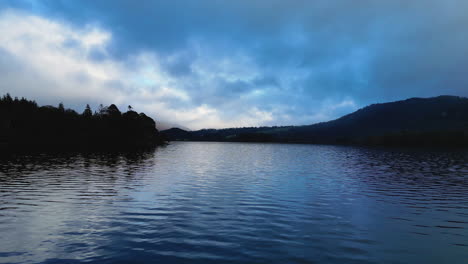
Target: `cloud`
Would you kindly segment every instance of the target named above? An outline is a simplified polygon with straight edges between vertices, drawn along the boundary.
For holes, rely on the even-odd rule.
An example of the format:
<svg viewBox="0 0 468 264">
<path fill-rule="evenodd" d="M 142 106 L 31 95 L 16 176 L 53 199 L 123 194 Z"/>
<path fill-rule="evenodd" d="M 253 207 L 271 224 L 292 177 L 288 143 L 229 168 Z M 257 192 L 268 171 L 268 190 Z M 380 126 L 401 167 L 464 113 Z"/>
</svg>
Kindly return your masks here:
<svg viewBox="0 0 468 264">
<path fill-rule="evenodd" d="M 138 110 L 148 112 L 157 118 L 186 125 L 193 128 L 230 126 L 234 125 L 249 126 L 272 120 L 271 114 L 253 107 L 246 109 L 237 109 L 229 120 L 224 119 L 222 112 L 204 102 L 213 100 L 202 99 L 206 94 L 197 95 L 196 89 L 188 90 L 192 85 L 208 87 L 215 94 L 221 92 L 216 89 L 216 85 L 222 82 L 237 82 L 242 79 L 252 78 L 251 72 L 227 59 L 214 63 L 205 63 L 198 60 L 193 63 L 193 76 L 185 78 L 164 67 L 173 61 L 174 55 L 163 57 L 155 53 L 141 52 L 128 57 L 124 62 L 107 55 L 109 45 L 112 40 L 112 33 L 88 24 L 80 28 L 37 16 L 10 10 L 0 13 L 0 53 L 1 59 L 0 70 L 4 78 L 0 85 L 0 92 L 33 98 L 42 103 L 56 104 L 60 101 L 67 102 L 79 109 L 87 102 L 108 104 L 116 103 L 122 107 L 129 103 Z M 96 60 L 93 55 L 97 50 L 103 56 Z M 211 71 L 211 67 L 218 68 L 218 71 Z"/>
<path fill-rule="evenodd" d="M 104 97 L 111 93 L 110 89 L 105 84 L 120 72 L 112 61 L 105 61 L 98 63 L 89 60 L 87 56 L 92 49 L 102 49 L 111 36 L 107 33 L 93 28 L 85 28 L 79 31 L 57 23 L 35 16 L 15 13 L 15 12 L 3 12 L 0 16 L 0 48 L 4 57 L 8 57 L 16 65 L 15 69 L 10 68 L 10 72 L 6 76 L 6 80 L 0 84 L 3 91 L 9 91 L 13 94 L 25 94 L 36 97 L 49 98 L 59 97 L 65 99 L 85 99 L 94 94 L 100 94 Z"/>
<path fill-rule="evenodd" d="M 341 1 L 270 0 L 244 1 L 141 1 L 137 3 L 126 1 L 47 1 L 5 0 L 0 6 L 4 8 L 0 18 L 0 58 L 0 74 L 6 78 L 0 85 L 0 91 L 8 91 L 50 103 L 62 100 L 77 106 L 86 102 L 128 104 L 149 113 L 158 119 L 182 124 L 192 128 L 256 125 L 269 125 L 308 124 L 335 118 L 371 103 L 444 94 L 468 96 L 468 76 L 464 72 L 468 65 L 468 28 L 467 2 L 460 0 L 375 1 L 371 0 Z"/>
</svg>

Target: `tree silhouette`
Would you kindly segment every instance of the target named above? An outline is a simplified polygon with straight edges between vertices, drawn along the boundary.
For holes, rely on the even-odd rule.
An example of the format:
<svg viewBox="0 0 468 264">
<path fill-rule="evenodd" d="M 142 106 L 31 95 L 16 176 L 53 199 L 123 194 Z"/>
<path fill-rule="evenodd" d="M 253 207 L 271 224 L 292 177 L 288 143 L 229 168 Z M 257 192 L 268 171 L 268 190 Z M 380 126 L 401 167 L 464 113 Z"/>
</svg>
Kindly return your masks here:
<svg viewBox="0 0 468 264">
<path fill-rule="evenodd" d="M 61 112 L 65 112 L 65 110 L 64 106 L 62 102 L 60 102 L 58 108 L 59 111 Z"/>
<path fill-rule="evenodd" d="M 84 111 L 83 110 L 82 116 L 86 118 L 88 118 L 92 117 L 93 114 L 90 106 L 88 105 L 90 104 L 87 104 Z"/>
<path fill-rule="evenodd" d="M 154 120 L 142 113 L 140 115 L 132 110 L 122 114 L 115 104 L 106 107 L 101 104 L 98 111 L 93 115 L 91 108 L 88 104 L 81 115 L 71 109 L 66 109 L 61 102 L 58 107 L 48 106 L 38 106 L 36 102 L 21 98 L 13 99 L 7 94 L 0 98 L 0 150 L 7 148 L 12 150 L 29 149 L 39 149 L 43 150 L 54 149 L 85 149 L 104 148 L 109 149 L 138 148 L 158 145 L 165 143 L 156 128 Z"/>
<path fill-rule="evenodd" d="M 121 114 L 120 110 L 118 109 L 116 105 L 112 104 L 106 109 L 106 114 L 112 117 L 119 117 Z"/>
</svg>

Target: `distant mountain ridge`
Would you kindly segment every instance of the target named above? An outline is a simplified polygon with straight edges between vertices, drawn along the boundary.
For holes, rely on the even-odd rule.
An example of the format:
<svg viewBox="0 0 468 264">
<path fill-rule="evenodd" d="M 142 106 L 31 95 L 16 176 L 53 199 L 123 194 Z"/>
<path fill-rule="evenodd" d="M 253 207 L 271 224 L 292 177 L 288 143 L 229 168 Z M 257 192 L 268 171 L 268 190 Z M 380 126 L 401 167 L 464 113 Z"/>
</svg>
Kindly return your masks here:
<svg viewBox="0 0 468 264">
<path fill-rule="evenodd" d="M 323 144 L 366 144 L 389 145 L 439 145 L 462 146 L 468 145 L 468 98 L 444 95 L 430 98 L 411 98 L 406 100 L 370 105 L 335 120 L 304 126 L 263 127 L 216 129 L 204 129 L 190 132 L 179 129 L 171 129 L 160 132 L 170 140 L 215 141 L 268 142 L 312 143 Z"/>
</svg>

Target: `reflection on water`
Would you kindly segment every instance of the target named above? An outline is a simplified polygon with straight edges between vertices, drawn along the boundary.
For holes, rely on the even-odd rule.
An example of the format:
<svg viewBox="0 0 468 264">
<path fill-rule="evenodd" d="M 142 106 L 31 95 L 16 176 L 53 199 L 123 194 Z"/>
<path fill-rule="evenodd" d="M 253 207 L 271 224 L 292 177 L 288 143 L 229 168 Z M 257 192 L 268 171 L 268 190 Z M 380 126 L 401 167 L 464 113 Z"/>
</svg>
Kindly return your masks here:
<svg viewBox="0 0 468 264">
<path fill-rule="evenodd" d="M 171 263 L 466 263 L 468 256 L 468 152 L 457 152 L 371 149 L 367 148 L 303 145 L 222 143 L 175 143 L 152 152 L 116 154 L 78 154 L 11 157 L 0 161 L 0 263 L 146 263 L 150 262 Z"/>
</svg>

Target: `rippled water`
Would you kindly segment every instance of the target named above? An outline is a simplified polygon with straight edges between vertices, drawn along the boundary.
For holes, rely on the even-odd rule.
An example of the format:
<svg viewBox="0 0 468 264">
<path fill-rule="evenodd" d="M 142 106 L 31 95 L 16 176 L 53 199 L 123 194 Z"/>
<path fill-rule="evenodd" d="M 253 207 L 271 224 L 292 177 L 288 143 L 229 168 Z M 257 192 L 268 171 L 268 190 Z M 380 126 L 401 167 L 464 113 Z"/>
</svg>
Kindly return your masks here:
<svg viewBox="0 0 468 264">
<path fill-rule="evenodd" d="M 274 144 L 207 143 L 175 143 L 147 153 L 43 155 L 39 157 L 16 156 L 0 162 L 0 263 L 6 263 L 332 263 L 468 263 L 468 152 L 389 150 L 350 147 Z"/>
</svg>

